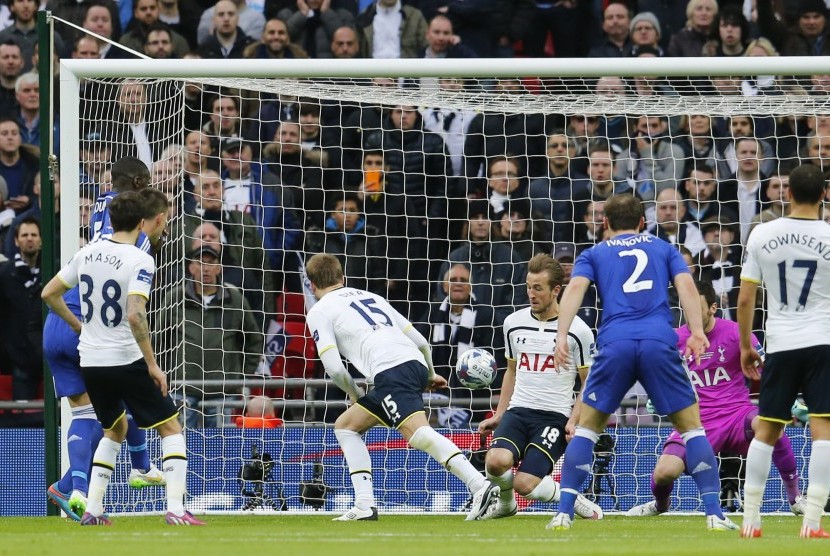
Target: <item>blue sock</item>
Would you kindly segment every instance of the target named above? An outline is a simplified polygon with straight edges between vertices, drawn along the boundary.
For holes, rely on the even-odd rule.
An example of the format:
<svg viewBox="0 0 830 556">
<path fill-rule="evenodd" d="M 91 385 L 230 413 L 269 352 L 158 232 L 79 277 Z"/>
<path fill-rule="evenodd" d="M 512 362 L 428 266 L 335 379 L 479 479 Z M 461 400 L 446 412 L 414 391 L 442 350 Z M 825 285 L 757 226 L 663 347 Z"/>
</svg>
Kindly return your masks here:
<svg viewBox="0 0 830 556">
<path fill-rule="evenodd" d="M 102 428 L 96 417 L 94 410 L 90 404 L 72 408 L 72 418 L 67 433 L 67 447 L 69 463 L 69 468 L 59 482 L 59 491 L 69 493 L 73 490 L 78 490 L 85 494 L 88 492 L 88 485 L 89 469 L 91 465 L 92 456 L 103 434 Z"/>
<path fill-rule="evenodd" d="M 705 436 L 703 428 L 685 432 L 681 435 L 685 443 L 686 449 L 687 467 L 699 490 L 704 506 L 706 515 L 715 515 L 722 520 L 723 516 L 720 505 L 720 486 L 717 462 L 710 444 Z"/>
<path fill-rule="evenodd" d="M 568 445 L 565 452 L 561 480 L 561 496 L 559 504 L 559 513 L 567 513 L 572 519 L 574 515 L 574 506 L 578 493 L 591 470 L 593 459 L 593 448 L 598 439 L 598 434 L 588 429 L 581 427 L 577 427 L 574 437 Z"/>
<path fill-rule="evenodd" d="M 150 470 L 150 462 L 146 440 L 146 432 L 138 427 L 130 414 L 127 414 L 128 422 L 128 428 L 126 437 L 132 468 L 144 472 Z"/>
</svg>

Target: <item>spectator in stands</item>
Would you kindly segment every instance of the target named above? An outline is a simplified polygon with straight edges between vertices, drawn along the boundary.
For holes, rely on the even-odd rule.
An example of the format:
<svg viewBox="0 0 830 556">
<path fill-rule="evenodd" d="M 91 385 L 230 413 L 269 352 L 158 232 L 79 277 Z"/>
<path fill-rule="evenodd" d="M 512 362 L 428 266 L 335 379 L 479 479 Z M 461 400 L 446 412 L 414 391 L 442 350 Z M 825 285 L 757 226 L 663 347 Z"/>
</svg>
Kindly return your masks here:
<svg viewBox="0 0 830 556">
<path fill-rule="evenodd" d="M 427 23 L 421 11 L 412 5 L 401 4 L 400 0 L 375 0 L 356 18 L 356 24 L 361 33 L 361 42 L 362 58 L 417 58 L 419 52 L 427 46 L 426 35 Z"/>
<path fill-rule="evenodd" d="M 453 263 L 469 263 L 471 268 L 471 279 L 474 294 L 478 303 L 488 305 L 498 309 L 508 309 L 526 303 L 527 299 L 525 288 L 525 267 L 520 264 L 520 259 L 507 245 L 491 242 L 492 223 L 490 219 L 490 210 L 488 201 L 475 199 L 468 203 L 468 241 L 449 253 L 449 262 L 444 263 L 439 271 L 438 276 L 444 276 Z M 438 291 L 436 297 L 443 298 L 443 292 Z"/>
<path fill-rule="evenodd" d="M 728 209 L 720 205 L 717 200 L 718 181 L 717 181 L 714 167 L 709 160 L 693 159 L 691 165 L 689 175 L 682 184 L 687 196 L 687 200 L 685 204 L 685 220 L 698 224 L 707 218 L 727 212 L 731 218 L 738 218 Z"/>
<path fill-rule="evenodd" d="M 343 267 L 347 286 L 376 293 L 383 296 L 386 292 L 385 259 L 389 254 L 383 232 L 367 225 L 359 197 L 354 193 L 348 192 L 344 194 L 334 194 L 330 196 L 328 216 L 323 229 L 313 229 L 306 232 L 306 252 L 310 255 L 318 253 L 327 253 L 337 257 Z"/>
<path fill-rule="evenodd" d="M 720 298 L 720 308 L 724 318 L 734 320 L 737 307 L 737 299 L 740 282 L 740 278 L 742 251 L 736 231 L 736 223 L 724 216 L 716 216 L 708 219 L 701 224 L 707 248 L 699 255 L 697 262 L 702 280 L 711 282 Z"/>
<path fill-rule="evenodd" d="M 174 335 L 171 345 L 176 346 L 177 360 L 183 362 L 183 371 L 177 371 L 176 379 L 185 381 L 183 398 L 185 423 L 190 428 L 219 426 L 221 416 L 226 412 L 222 402 L 230 395 L 238 393 L 239 387 L 208 386 L 199 383 L 204 380 L 238 380 L 255 374 L 263 354 L 263 335 L 244 296 L 237 288 L 226 284 L 221 279 L 222 267 L 219 254 L 211 247 L 203 245 L 187 253 L 187 277 L 184 283 L 172 287 L 163 300 L 159 328 Z M 218 406 L 207 407 L 202 404 L 208 400 L 218 402 Z"/>
<path fill-rule="evenodd" d="M 674 87 L 663 78 L 654 76 L 636 76 L 628 81 L 631 93 L 641 96 L 675 96 L 678 94 Z M 632 50 L 632 56 L 640 58 L 645 58 L 658 57 L 662 55 L 661 51 L 649 46 L 644 45 Z"/>
<path fill-rule="evenodd" d="M 805 147 L 807 162 L 817 166 L 824 170 L 828 169 L 828 163 L 824 161 L 830 161 L 830 136 L 819 133 L 808 136 L 807 142 Z"/>
<path fill-rule="evenodd" d="M 179 58 L 179 56 L 174 50 L 174 44 L 170 28 L 165 23 L 157 22 L 148 26 L 145 40 L 142 48 L 144 53 L 151 58 L 156 59 L 160 59 Z"/>
<path fill-rule="evenodd" d="M 120 36 L 121 31 L 117 16 L 117 9 L 114 3 L 102 0 L 98 0 L 90 3 L 82 19 L 82 27 L 85 29 L 110 40 L 117 41 Z M 99 45 L 99 56 L 104 59 L 116 59 L 125 57 L 125 52 L 117 47 L 113 47 L 110 43 L 96 38 Z M 87 5 L 86 1 L 83 5 Z"/>
<path fill-rule="evenodd" d="M 203 58 L 224 59 L 233 59 L 242 58 L 246 47 L 255 41 L 243 29 L 239 24 L 238 5 L 230 0 L 219 0 L 213 8 L 214 12 L 212 16 L 213 30 L 206 38 L 200 40 L 200 47 L 198 52 Z M 211 9 L 204 11 L 203 18 L 208 13 Z M 246 7 L 245 12 L 254 12 Z M 261 36 L 261 32 L 252 36 Z M 242 0 L 241 5 L 246 5 Z"/>
<path fill-rule="evenodd" d="M 604 218 L 604 206 L 605 202 L 600 200 L 590 201 L 585 205 L 585 211 L 580 222 L 577 222 L 575 229 L 574 241 L 578 251 L 592 247 L 605 239 Z"/>
<path fill-rule="evenodd" d="M 789 168 L 784 167 L 777 173 L 770 177 L 766 184 L 766 188 L 763 194 L 767 201 L 762 204 L 763 210 L 753 217 L 750 229 L 750 234 L 757 224 L 771 221 L 786 216 L 789 212 Z"/>
<path fill-rule="evenodd" d="M 587 172 L 587 155 L 590 144 L 598 138 L 601 126 L 601 117 L 593 114 L 573 114 L 568 117 L 566 130 L 566 134 L 573 143 L 575 147 L 574 155 L 571 158 L 571 164 L 574 170 L 583 174 Z M 609 141 L 610 146 L 615 149 L 615 154 L 619 154 L 621 149 L 618 143 Z"/>
<path fill-rule="evenodd" d="M 777 20 L 774 14 L 771 0 L 757 0 L 758 24 L 761 35 L 770 39 L 783 56 L 825 56 L 830 55 L 830 41 L 828 37 L 830 33 L 827 24 L 827 6 L 823 0 L 800 0 L 797 11 L 798 19 L 797 26 L 793 30 L 788 29 L 786 23 Z"/>
<path fill-rule="evenodd" d="M 281 427 L 283 424 L 283 420 L 276 416 L 273 401 L 268 396 L 252 396 L 247 399 L 243 415 L 235 418 L 235 425 L 239 428 L 270 429 Z"/>
<path fill-rule="evenodd" d="M 218 1 L 214 6 L 206 8 L 199 21 L 197 39 L 200 47 L 204 47 L 216 33 L 218 27 L 222 26 L 227 29 L 238 28 L 238 32 L 248 37 L 260 37 L 263 33 L 266 21 L 264 14 L 248 6 L 245 0 L 230 0 L 234 7 L 232 16 L 230 7 L 224 5 L 220 8 Z M 235 21 L 232 26 L 228 23 L 229 18 Z M 218 11 L 224 12 L 217 20 Z M 230 29 L 224 32 L 230 33 Z"/>
<path fill-rule="evenodd" d="M 370 132 L 379 133 L 382 127 L 382 123 L 388 114 L 388 109 L 377 104 L 367 102 L 354 107 L 344 106 L 338 107 L 340 112 L 337 122 L 342 122 L 341 148 L 343 149 L 343 164 L 346 171 L 361 169 L 362 156 L 365 146 L 365 133 Z M 368 87 L 398 88 L 398 82 L 390 78 L 372 78 Z"/>
<path fill-rule="evenodd" d="M 20 125 L 22 143 L 41 149 L 40 125 L 40 110 L 39 77 L 34 71 L 20 75 L 15 84 L 16 98 L 19 110 L 15 117 Z M 59 128 L 59 119 L 56 114 L 53 118 L 53 143 L 52 152 L 60 153 Z"/>
<path fill-rule="evenodd" d="M 186 197 L 193 197 L 196 183 L 200 180 L 199 176 L 203 171 L 210 169 L 218 172 L 219 166 L 218 161 L 213 150 L 210 139 L 204 132 L 198 130 L 190 131 L 185 137 L 184 150 L 184 154 L 182 166 L 183 178 L 183 186 Z"/>
<path fill-rule="evenodd" d="M 360 42 L 357 33 L 352 27 L 345 26 L 337 29 L 332 34 L 330 49 L 333 58 L 340 59 L 351 59 L 358 58 L 360 54 Z"/>
<path fill-rule="evenodd" d="M 181 161 L 174 158 L 166 158 L 154 162 L 151 168 L 152 183 L 154 187 L 160 189 L 170 199 L 176 198 L 180 192 L 182 186 L 181 171 Z"/>
<path fill-rule="evenodd" d="M 187 43 L 189 51 L 195 51 L 198 47 L 197 34 L 198 22 L 201 15 L 200 7 L 192 0 L 159 0 L 159 20 L 165 23 L 174 31 L 185 39 Z"/>
<path fill-rule="evenodd" d="M 429 108 L 421 108 L 422 118 L 424 129 L 439 134 L 444 141 L 451 160 L 453 175 L 458 176 L 463 175 L 463 165 L 464 143 L 471 123 L 476 114 L 473 110 L 457 109 L 449 107 L 440 107 Z M 464 85 L 463 80 L 456 78 L 437 78 L 437 87 L 443 91 L 461 91 Z"/>
<path fill-rule="evenodd" d="M 329 174 L 334 173 L 335 169 L 339 172 L 341 166 L 339 149 L 337 148 L 339 140 L 339 132 L 335 127 L 321 125 L 321 106 L 318 100 L 306 100 L 299 105 L 300 142 L 304 157 L 317 167 L 324 168 L 331 168 Z"/>
<path fill-rule="evenodd" d="M 308 53 L 298 45 L 290 41 L 288 31 L 284 20 L 274 18 L 267 21 L 264 28 L 260 41 L 254 42 L 250 44 L 245 48 L 243 56 L 246 58 L 269 59 L 303 59 L 309 57 Z"/>
<path fill-rule="evenodd" d="M 674 143 L 669 135 L 669 122 L 667 116 L 641 116 L 637 119 L 636 128 L 625 158 L 616 160 L 619 172 L 615 175 L 618 179 L 623 176 L 634 184 L 635 189 L 642 200 L 652 202 L 657 194 L 667 188 L 675 189 L 684 175 L 685 160 L 683 150 L 679 144 Z"/>
<path fill-rule="evenodd" d="M 674 245 L 681 245 L 685 247 L 695 256 L 706 247 L 701 231 L 695 224 L 686 220 L 686 207 L 680 194 L 676 189 L 663 189 L 656 197 L 655 215 L 657 220 L 646 229 L 648 233 L 656 236 Z"/>
<path fill-rule="evenodd" d="M 0 32 L 0 44 L 10 39 L 14 40 L 20 47 L 24 63 L 23 72 L 28 72 L 32 70 L 32 58 L 37 41 L 36 22 L 36 13 L 40 4 L 35 0 L 9 0 L 9 7 L 14 22 Z M 55 52 L 60 53 L 64 52 L 64 43 L 58 32 L 53 33 Z"/>
<path fill-rule="evenodd" d="M 81 160 L 80 177 L 80 184 L 92 190 L 95 193 L 96 199 L 98 194 L 102 193 L 103 176 L 104 172 L 108 170 L 111 163 L 111 150 L 109 144 L 102 140 L 101 134 L 96 131 L 90 131 L 85 135 L 80 147 Z"/>
<path fill-rule="evenodd" d="M 709 39 L 703 47 L 703 56 L 745 56 L 746 48 L 750 41 L 750 25 L 739 6 L 732 5 L 726 5 L 719 13 L 712 27 Z"/>
<path fill-rule="evenodd" d="M 493 156 L 508 154 L 522 158 L 522 162 L 529 176 L 544 176 L 547 163 L 545 143 L 546 117 L 541 114 L 511 114 L 482 112 L 473 118 L 468 129 L 464 147 L 465 175 L 468 179 L 468 194 L 481 197 L 486 191 L 485 177 L 487 160 Z M 495 85 L 495 92 L 508 95 L 524 93 L 524 88 L 517 78 L 498 78 Z"/>
<path fill-rule="evenodd" d="M 458 41 L 457 35 L 454 34 L 452 21 L 445 15 L 440 13 L 431 18 L 428 24 L 426 32 L 426 45 L 420 52 L 420 57 L 427 58 L 473 58 L 478 57 L 477 53 L 464 44 Z"/>
<path fill-rule="evenodd" d="M 13 119 L 0 119 L 0 174 L 6 181 L 8 188 L 8 197 L 6 197 L 5 208 L 14 210 L 18 214 L 29 208 L 34 200 L 34 179 L 39 170 L 39 157 L 36 150 L 22 144 L 20 125 Z"/>
<path fill-rule="evenodd" d="M 658 18 L 651 12 L 640 12 L 631 19 L 629 30 L 631 43 L 631 47 L 628 55 L 638 57 L 642 48 L 649 52 L 653 52 L 655 56 L 664 56 L 664 51 L 660 45 L 661 33 L 661 27 Z"/>
<path fill-rule="evenodd" d="M 588 172 L 591 189 L 590 196 L 591 200 L 605 200 L 614 195 L 631 191 L 631 185 L 624 181 L 615 181 L 614 176 L 614 170 L 615 158 L 612 150 L 608 143 L 599 141 L 589 147 L 588 156 L 589 161 Z"/>
<path fill-rule="evenodd" d="M 331 0 L 299 0 L 295 7 L 290 6 L 285 8 L 278 13 L 278 17 L 285 22 L 292 41 L 303 47 L 311 58 L 333 58 L 330 47 L 335 31 L 343 26 L 354 27 L 355 23 L 353 14 L 344 8 L 331 8 Z"/>
<path fill-rule="evenodd" d="M 75 41 L 71 56 L 74 59 L 96 59 L 100 58 L 99 44 L 94 38 L 84 35 Z"/>
<path fill-rule="evenodd" d="M 718 201 L 734 213 L 738 214 L 739 232 L 738 238 L 741 244 L 745 244 L 753 217 L 761 211 L 761 193 L 764 188 L 763 184 L 769 177 L 760 170 L 759 160 L 760 144 L 758 140 L 753 138 L 742 138 L 735 142 L 736 155 L 738 162 L 738 169 L 729 179 L 721 183 L 718 190 Z"/>
<path fill-rule="evenodd" d="M 721 177 L 730 175 L 736 172 L 738 168 L 737 153 L 737 142 L 743 138 L 756 138 L 755 120 L 752 116 L 740 115 L 732 115 L 728 120 L 731 139 L 724 139 L 719 146 L 720 153 L 718 163 L 718 170 Z M 759 161 L 762 173 L 769 175 L 774 170 L 777 163 L 772 145 L 768 142 L 763 140 L 757 140 L 761 148 Z"/>
<path fill-rule="evenodd" d="M 209 105 L 210 109 L 209 119 L 202 127 L 202 131 L 207 135 L 210 140 L 212 152 L 218 152 L 222 140 L 228 138 L 236 138 L 241 137 L 240 101 L 238 96 L 234 95 L 228 95 L 220 93 L 213 98 Z"/>
<path fill-rule="evenodd" d="M 0 117 L 15 117 L 19 110 L 19 106 L 16 99 L 16 92 L 15 87 L 17 79 L 23 73 L 24 63 L 20 46 L 13 40 L 10 39 L 0 44 Z"/>
<path fill-rule="evenodd" d="M 39 398 L 38 389 L 43 378 L 42 339 L 42 305 L 40 301 L 41 284 L 40 269 L 41 242 L 40 221 L 34 217 L 18 222 L 13 232 L 18 251 L 13 259 L 0 264 L 0 336 L 2 347 L 11 365 L 13 400 L 31 400 Z"/>
<path fill-rule="evenodd" d="M 595 331 L 599 326 L 601 315 L 601 306 L 596 289 L 595 285 L 592 283 L 586 292 L 579 310 L 577 314 L 581 318 Z M 562 285 L 566 286 L 570 280 L 575 260 L 579 252 L 575 244 L 568 242 L 561 242 L 553 245 L 551 252 L 552 257 L 559 262 L 564 272 L 564 277 Z M 560 300 L 562 295 L 560 291 Z"/>
<path fill-rule="evenodd" d="M 550 33 L 553 49 L 553 55 L 557 57 L 580 58 L 587 55 L 591 42 L 594 38 L 593 31 L 596 26 L 592 12 L 591 4 L 587 2 L 549 2 L 545 0 L 536 0 L 537 10 L 533 18 L 528 22 L 529 26 L 524 37 L 524 54 L 531 57 L 541 57 L 546 55 L 545 51 L 548 33 Z"/>
<path fill-rule="evenodd" d="M 273 318 L 276 307 L 275 277 L 271 271 L 266 258 L 261 235 L 255 232 L 257 224 L 249 214 L 234 210 L 227 210 L 222 207 L 222 182 L 217 172 L 206 168 L 196 184 L 196 207 L 184 216 L 184 227 L 185 241 L 198 239 L 214 248 L 220 255 L 224 281 L 238 287 L 243 293 L 254 313 L 255 318 L 263 330 L 266 319 Z"/>
<path fill-rule="evenodd" d="M 703 48 L 712 32 L 713 24 L 718 14 L 718 4 L 716 0 L 690 0 L 686 6 L 687 22 L 685 28 L 677 32 L 671 37 L 667 51 L 668 56 L 679 57 L 699 57 L 703 55 Z"/>
<path fill-rule="evenodd" d="M 502 213 L 509 201 L 516 199 L 528 199 L 528 184 L 517 159 L 501 155 L 493 157 L 488 161 L 487 174 L 487 181 L 488 187 L 487 196 L 494 214 Z"/>
<path fill-rule="evenodd" d="M 159 17 L 159 0 L 134 0 L 133 9 L 133 18 L 127 28 L 127 32 L 122 35 L 119 42 L 126 47 L 140 52 L 144 51 L 144 45 L 148 42 L 148 38 L 151 28 L 158 29 L 160 24 Z M 165 24 L 161 23 L 170 35 L 172 50 L 175 58 L 180 58 L 191 50 L 186 39 L 171 29 Z"/>
<path fill-rule="evenodd" d="M 286 253 L 300 246 L 302 231 L 292 212 L 285 209 L 294 205 L 288 200 L 284 206 L 285 192 L 274 175 L 257 162 L 252 162 L 252 146 L 238 138 L 226 138 L 221 145 L 221 174 L 223 181 L 223 207 L 228 210 L 237 210 L 249 214 L 257 225 L 257 231 L 262 237 L 270 268 L 276 272 L 283 272 Z M 283 275 L 274 281 L 277 289 L 281 288 Z M 293 262 L 285 265 L 293 268 Z"/>
<path fill-rule="evenodd" d="M 544 219 L 553 223 L 552 237 L 553 241 L 573 241 L 574 224 L 581 219 L 584 202 L 589 199 L 591 190 L 587 176 L 573 169 L 571 163 L 576 155 L 576 141 L 559 128 L 547 136 L 547 155 L 548 161 L 547 176 L 531 180 L 528 190 L 534 212 L 538 213 Z"/>
<path fill-rule="evenodd" d="M 506 202 L 502 211 L 495 213 L 494 241 L 503 243 L 512 249 L 519 257 L 522 264 L 526 263 L 537 253 L 550 251 L 550 230 L 547 220 L 535 217 L 532 213 L 530 200 L 523 198 L 516 198 Z"/>
<path fill-rule="evenodd" d="M 698 114 L 689 115 L 686 121 L 688 135 L 681 136 L 676 143 L 683 149 L 683 158 L 687 160 L 692 159 L 699 161 L 704 161 L 715 169 L 718 160 L 720 156 L 717 150 L 716 138 L 712 126 L 712 119 L 709 114 Z"/>
<path fill-rule="evenodd" d="M 417 320 L 416 328 L 424 337 L 429 339 L 435 372 L 448 380 L 449 396 L 455 405 L 462 406 L 472 398 L 489 398 L 493 393 L 488 389 L 473 391 L 461 385 L 453 371 L 459 355 L 473 348 L 483 348 L 495 355 L 500 370 L 505 364 L 504 339 L 499 326 L 510 312 L 507 308 L 495 308 L 478 300 L 473 292 L 471 266 L 460 262 L 451 265 L 441 278 L 442 301 L 431 303 L 428 311 Z M 500 376 L 491 387 L 497 389 L 500 385 Z M 468 422 L 471 415 L 467 413 Z"/>
<path fill-rule="evenodd" d="M 605 35 L 604 41 L 600 44 L 591 48 L 588 55 L 590 57 L 608 58 L 617 57 L 626 57 L 632 46 L 630 39 L 631 13 L 627 5 L 622 1 L 609 2 L 603 12 L 602 29 Z"/>
</svg>

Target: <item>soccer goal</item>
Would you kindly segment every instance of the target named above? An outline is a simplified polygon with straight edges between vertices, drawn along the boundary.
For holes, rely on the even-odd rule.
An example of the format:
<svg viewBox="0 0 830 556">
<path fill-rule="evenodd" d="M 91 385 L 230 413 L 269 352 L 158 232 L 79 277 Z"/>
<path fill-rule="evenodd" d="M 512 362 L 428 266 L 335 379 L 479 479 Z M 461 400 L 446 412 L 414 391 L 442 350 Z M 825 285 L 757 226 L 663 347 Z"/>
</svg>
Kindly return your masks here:
<svg viewBox="0 0 830 556">
<path fill-rule="evenodd" d="M 499 350 L 502 318 L 524 302 L 523 266 L 528 254 L 545 249 L 566 260 L 599 238 L 603 198 L 614 191 L 633 191 L 646 202 L 648 224 L 685 248 L 715 284 L 723 316 L 734 318 L 741 243 L 751 227 L 751 210 L 775 215 L 784 205 L 765 190 L 723 201 L 709 189 L 757 170 L 767 178 L 808 159 L 820 164 L 830 142 L 830 107 L 824 87 L 830 61 L 820 58 L 753 58 L 574 60 L 61 60 L 61 252 L 65 261 L 88 235 L 85 222 L 96 193 L 109 185 L 108 163 L 123 156 L 138 156 L 152 168 L 153 183 L 171 198 L 169 236 L 160 254 L 152 317 L 158 353 L 184 406 L 189 454 L 188 505 L 194 511 L 344 511 L 352 505 L 351 483 L 331 426 L 346 398 L 321 373 L 303 318 L 308 299 L 303 268 L 304 255 L 327 250 L 345 256 L 347 281 L 383 294 L 426 333 L 436 350 L 447 349 L 455 327 L 468 328 L 465 316 L 443 328 L 432 320 L 447 294 L 443 288 L 450 261 L 468 263 L 475 301 L 491 308 L 489 349 Z M 645 410 L 645 398 L 634 390 L 597 449 L 592 483 L 584 485 L 606 511 L 625 510 L 649 499 L 649 476 L 671 427 Z M 379 502 L 385 512 L 459 512 L 468 498 L 463 485 L 392 432 L 378 429 L 368 432 Z M 455 388 L 427 399 L 432 421 L 479 461 L 485 443 L 472 428 L 495 405 L 494 392 Z M 125 456 L 111 487 L 107 506 L 117 512 L 159 511 L 165 494 L 127 489 Z M 694 483 L 683 477 L 674 489 L 674 508 L 684 511 L 700 510 Z M 774 470 L 763 510 L 770 512 L 789 509 Z M 737 500 L 741 459 L 723 465 L 723 488 Z M 802 477 L 809 448 L 803 428 L 789 428 Z M 274 418 L 242 415 L 258 393 L 272 401 Z M 591 303 L 579 314 L 594 327 L 602 313 Z M 704 230 L 678 221 L 678 198 L 689 220 L 705 220 Z M 221 275 L 204 270 L 212 251 L 218 251 Z M 161 445 L 150 435 L 151 452 L 157 461 Z M 480 239 L 478 220 L 491 219 Z M 215 290 L 212 280 L 230 285 Z"/>
</svg>

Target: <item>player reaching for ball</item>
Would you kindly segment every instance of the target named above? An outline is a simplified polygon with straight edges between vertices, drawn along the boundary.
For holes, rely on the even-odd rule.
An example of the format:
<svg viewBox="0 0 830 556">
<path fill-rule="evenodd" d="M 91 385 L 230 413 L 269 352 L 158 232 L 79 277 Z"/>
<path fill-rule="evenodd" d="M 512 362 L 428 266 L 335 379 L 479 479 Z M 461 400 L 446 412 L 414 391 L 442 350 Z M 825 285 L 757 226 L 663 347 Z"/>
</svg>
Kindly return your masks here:
<svg viewBox="0 0 830 556">
<path fill-rule="evenodd" d="M 515 312 L 506 318 L 503 324 L 508 363 L 495 416 L 480 422 L 479 432 L 496 431 L 485 461 L 487 478 L 501 489 L 499 496 L 479 519 L 486 520 L 511 516 L 518 512 L 513 490 L 529 499 L 547 502 L 559 501 L 560 488 L 550 475 L 554 465 L 564 452 L 567 440 L 573 434 L 580 407 L 579 396 L 573 397 L 577 374 L 584 385 L 591 360 L 589 350 L 594 341 L 593 332 L 579 317 L 575 317 L 568 338 L 573 359 L 568 364 L 558 367 L 553 364 L 559 311 L 557 300 L 564 277 L 564 271 L 558 262 L 549 255 L 539 253 L 529 261 L 527 272 L 527 293 L 531 306 Z M 574 512 L 585 518 L 602 519 L 602 508 L 578 494 Z M 514 477 L 513 466 L 520 461 Z"/>
<path fill-rule="evenodd" d="M 434 373 L 428 341 L 384 299 L 376 294 L 344 286 L 342 266 L 336 257 L 326 254 L 317 254 L 309 259 L 305 269 L 317 302 L 307 314 L 307 323 L 326 371 L 338 387 L 345 391 L 354 403 L 335 422 L 335 435 L 346 459 L 355 493 L 355 506 L 334 521 L 377 520 L 377 512 L 373 489 L 370 454 L 361 435 L 370 428 L 380 424 L 396 428 L 412 447 L 426 452 L 464 482 L 474 498 L 467 519 L 472 520 L 479 518 L 498 494 L 499 488 L 481 475 L 453 442 L 430 427 L 424 412 L 422 393 L 425 389 L 446 388 L 446 379 Z M 372 391 L 364 395 L 344 367 L 340 354 L 347 358 L 355 368 L 374 383 Z"/>
</svg>

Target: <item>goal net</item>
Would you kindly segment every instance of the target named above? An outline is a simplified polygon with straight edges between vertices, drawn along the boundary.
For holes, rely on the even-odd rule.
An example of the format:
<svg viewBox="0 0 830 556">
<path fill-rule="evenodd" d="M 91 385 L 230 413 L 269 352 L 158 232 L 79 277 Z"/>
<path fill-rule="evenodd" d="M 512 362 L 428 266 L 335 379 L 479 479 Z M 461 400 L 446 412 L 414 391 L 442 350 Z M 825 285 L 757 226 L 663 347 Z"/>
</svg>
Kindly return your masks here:
<svg viewBox="0 0 830 556">
<path fill-rule="evenodd" d="M 754 222 L 774 218 L 787 209 L 780 188 L 790 168 L 801 163 L 822 164 L 830 144 L 830 107 L 821 86 L 830 70 L 815 60 L 749 58 L 740 60 L 610 60 L 334 61 L 237 61 L 232 65 L 204 60 L 158 61 L 62 61 L 61 74 L 62 239 L 64 260 L 89 233 L 88 214 L 96 195 L 109 187 L 108 167 L 121 156 L 137 156 L 151 168 L 152 183 L 170 198 L 170 221 L 152 299 L 156 351 L 171 380 L 171 393 L 182 406 L 189 452 L 188 506 L 195 511 L 292 510 L 344 511 L 352 505 L 351 481 L 331 425 L 347 406 L 344 394 L 325 379 L 303 318 L 312 299 L 302 267 L 306 257 L 321 252 L 336 254 L 344 263 L 347 284 L 384 295 L 430 339 L 438 371 L 450 380 L 449 390 L 424 396 L 431 421 L 481 464 L 487 443 L 474 429 L 496 406 L 500 383 L 475 391 L 462 387 L 452 370 L 459 351 L 475 346 L 493 350 L 504 369 L 503 318 L 526 303 L 525 265 L 534 252 L 552 253 L 569 272 L 575 256 L 601 239 L 603 200 L 613 193 L 637 194 L 644 202 L 649 230 L 681 247 L 697 276 L 714 284 L 720 316 L 735 319 L 742 246 Z M 650 499 L 649 478 L 670 427 L 664 418 L 647 413 L 644 392 L 634 388 L 615 415 L 597 451 L 591 482 L 584 487 L 607 511 L 624 510 Z M 420 452 L 408 449 L 398 433 L 376 427 L 367 434 L 379 504 L 386 512 L 460 512 L 468 499 L 464 485 Z M 126 486 L 127 460 L 124 454 L 106 502 L 115 512 L 160 511 L 164 491 L 132 491 Z M 740 457 L 724 457 L 722 472 L 725 505 L 736 508 L 742 472 Z M 685 476 L 675 486 L 672 507 L 687 512 L 701 509 L 694 484 Z M 773 469 L 763 511 L 788 511 L 783 485 Z M 809 449 L 804 427 L 788 428 L 802 477 Z M 595 330 L 602 318 L 596 295 L 587 300 L 579 315 Z M 704 386 L 735 378 L 718 369 L 698 380 Z M 150 433 L 151 454 L 158 463 L 161 443 Z M 712 358 L 736 357 L 713 346 Z M 763 306 L 758 306 L 758 335 L 762 339 Z M 549 510 L 547 505 L 521 503 L 530 510 Z"/>
</svg>

